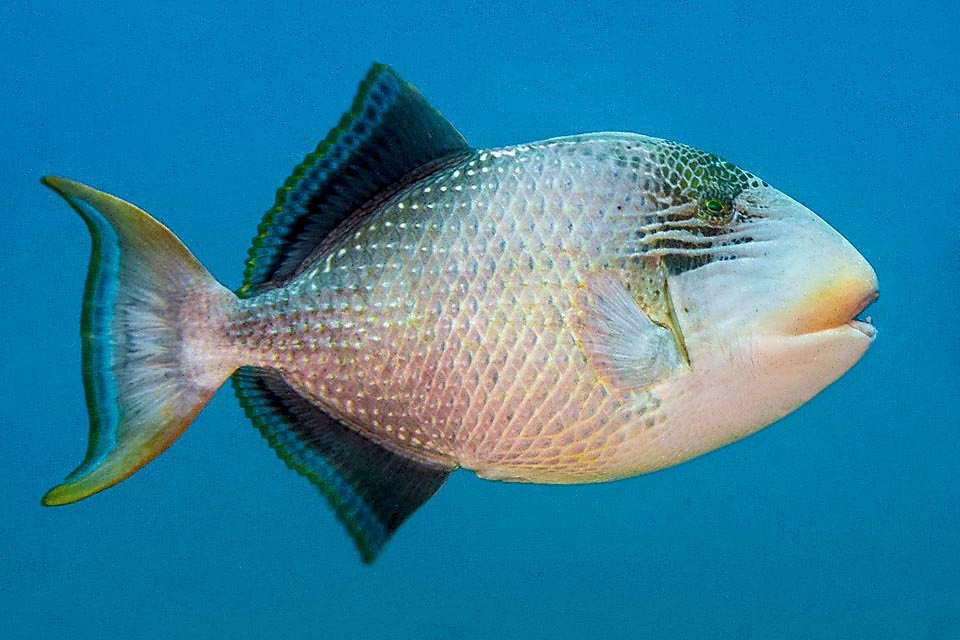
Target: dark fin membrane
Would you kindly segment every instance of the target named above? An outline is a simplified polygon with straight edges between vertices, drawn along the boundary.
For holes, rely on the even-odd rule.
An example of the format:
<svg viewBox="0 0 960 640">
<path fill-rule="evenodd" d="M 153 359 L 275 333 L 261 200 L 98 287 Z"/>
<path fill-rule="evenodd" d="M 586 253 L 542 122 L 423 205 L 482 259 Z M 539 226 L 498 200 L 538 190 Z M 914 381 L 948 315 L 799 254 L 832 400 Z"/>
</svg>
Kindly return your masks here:
<svg viewBox="0 0 960 640">
<path fill-rule="evenodd" d="M 250 297 L 286 282 L 338 224 L 407 175 L 432 162 L 469 151 L 469 147 L 459 132 L 411 86 L 385 65 L 375 63 L 362 82 L 350 109 L 314 152 L 308 155 L 278 191 L 275 205 L 264 216 L 250 250 L 243 284 L 237 293 L 242 297 Z"/>
<path fill-rule="evenodd" d="M 288 467 L 307 477 L 327 498 L 358 547 L 365 563 L 372 562 L 391 535 L 408 517 L 437 491 L 453 469 L 412 460 L 385 449 L 338 421 L 295 391 L 275 371 L 243 366 L 233 376 L 234 387 L 247 416 L 251 419 Z"/>
<path fill-rule="evenodd" d="M 221 318 L 235 297 L 217 282 L 170 230 L 130 203 L 72 180 L 47 176 L 42 181 L 63 196 L 87 224 L 93 243 L 82 312 L 83 377 L 90 419 L 89 445 L 84 461 L 62 484 L 53 488 L 42 499 L 47 506 L 71 503 L 116 484 L 160 454 L 181 434 L 235 367 L 227 359 L 206 353 L 199 364 L 187 356 L 187 333 L 202 341 L 215 339 Z M 202 308 L 209 323 L 185 325 L 183 309 Z"/>
</svg>

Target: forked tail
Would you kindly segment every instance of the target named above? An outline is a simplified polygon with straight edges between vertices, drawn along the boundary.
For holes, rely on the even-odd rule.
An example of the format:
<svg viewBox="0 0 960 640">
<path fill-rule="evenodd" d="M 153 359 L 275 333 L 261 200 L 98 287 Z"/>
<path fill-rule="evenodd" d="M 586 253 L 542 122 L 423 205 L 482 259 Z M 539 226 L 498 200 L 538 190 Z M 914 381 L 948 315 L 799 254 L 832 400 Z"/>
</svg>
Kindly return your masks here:
<svg viewBox="0 0 960 640">
<path fill-rule="evenodd" d="M 212 349 L 234 295 L 216 281 L 171 231 L 134 205 L 74 181 L 46 176 L 42 182 L 59 193 L 82 216 L 94 240 L 82 311 L 83 376 L 90 417 L 90 433 L 87 453 L 81 465 L 42 498 L 45 505 L 59 505 L 74 502 L 118 483 L 161 453 L 178 437 L 236 367 L 226 349 Z"/>
<path fill-rule="evenodd" d="M 219 285 L 169 230 L 135 206 L 76 182 L 50 176 L 42 181 L 62 195 L 84 219 L 94 240 L 82 315 L 83 372 L 91 423 L 90 442 L 85 460 L 64 482 L 47 493 L 43 503 L 56 506 L 78 500 L 125 479 L 171 444 L 230 374 L 244 410 L 284 462 L 313 483 L 329 501 L 368 563 L 374 559 L 394 531 L 436 492 L 457 465 L 453 457 L 428 454 L 416 445 L 344 422 L 315 397 L 306 396 L 276 368 L 265 347 L 231 346 L 227 337 L 241 327 L 259 333 L 249 314 L 261 319 L 258 295 L 287 285 L 303 265 L 370 202 L 381 201 L 392 189 L 473 153 L 461 135 L 411 86 L 386 65 L 374 64 L 363 81 L 349 111 L 279 189 L 276 203 L 265 215 L 252 248 L 239 298 Z"/>
</svg>

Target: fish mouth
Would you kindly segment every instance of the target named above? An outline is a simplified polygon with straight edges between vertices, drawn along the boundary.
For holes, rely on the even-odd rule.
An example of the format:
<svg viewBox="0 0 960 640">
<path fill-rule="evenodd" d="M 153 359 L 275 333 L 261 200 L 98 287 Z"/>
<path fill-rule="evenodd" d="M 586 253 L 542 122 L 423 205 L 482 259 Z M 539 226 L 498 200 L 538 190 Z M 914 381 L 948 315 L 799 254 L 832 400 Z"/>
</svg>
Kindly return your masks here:
<svg viewBox="0 0 960 640">
<path fill-rule="evenodd" d="M 846 324 L 871 339 L 875 337 L 877 332 L 876 327 L 873 325 L 871 316 L 864 314 L 866 310 L 879 296 L 879 293 L 875 288 L 859 302 L 851 318 Z"/>
</svg>

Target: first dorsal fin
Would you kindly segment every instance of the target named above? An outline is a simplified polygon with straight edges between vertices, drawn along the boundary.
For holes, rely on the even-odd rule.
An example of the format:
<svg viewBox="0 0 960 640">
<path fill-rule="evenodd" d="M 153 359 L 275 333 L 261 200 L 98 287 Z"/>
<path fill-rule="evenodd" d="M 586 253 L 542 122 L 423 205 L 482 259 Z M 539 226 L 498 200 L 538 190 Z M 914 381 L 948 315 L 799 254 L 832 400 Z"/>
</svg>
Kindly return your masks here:
<svg viewBox="0 0 960 640">
<path fill-rule="evenodd" d="M 246 413 L 286 464 L 308 478 L 325 495 L 354 540 L 365 562 L 372 562 L 392 533 L 418 508 L 438 490 L 453 469 L 432 463 L 417 461 L 389 451 L 341 423 L 295 391 L 275 371 L 243 366 L 233 374 L 234 387 Z"/>
<path fill-rule="evenodd" d="M 264 216 L 250 250 L 243 284 L 237 294 L 249 297 L 285 282 L 338 224 L 408 174 L 429 163 L 470 149 L 463 137 L 413 86 L 403 80 L 388 66 L 375 63 L 361 84 L 351 107 L 313 153 L 309 154 L 278 191 L 275 205 Z"/>
</svg>

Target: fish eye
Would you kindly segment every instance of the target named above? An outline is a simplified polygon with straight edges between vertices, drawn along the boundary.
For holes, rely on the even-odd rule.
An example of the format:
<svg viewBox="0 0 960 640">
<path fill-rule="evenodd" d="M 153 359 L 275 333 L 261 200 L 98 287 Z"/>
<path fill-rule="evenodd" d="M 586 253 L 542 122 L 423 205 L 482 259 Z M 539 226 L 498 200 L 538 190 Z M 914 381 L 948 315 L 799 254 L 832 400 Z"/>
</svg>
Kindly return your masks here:
<svg viewBox="0 0 960 640">
<path fill-rule="evenodd" d="M 729 202 L 721 198 L 715 197 L 703 197 L 699 204 L 699 215 L 711 224 L 724 224 L 729 220 L 731 211 L 731 206 Z"/>
<path fill-rule="evenodd" d="M 726 207 L 724 203 L 720 200 L 716 198 L 709 198 L 705 203 L 705 207 L 711 214 L 716 215 L 722 215 L 726 212 Z"/>
</svg>

